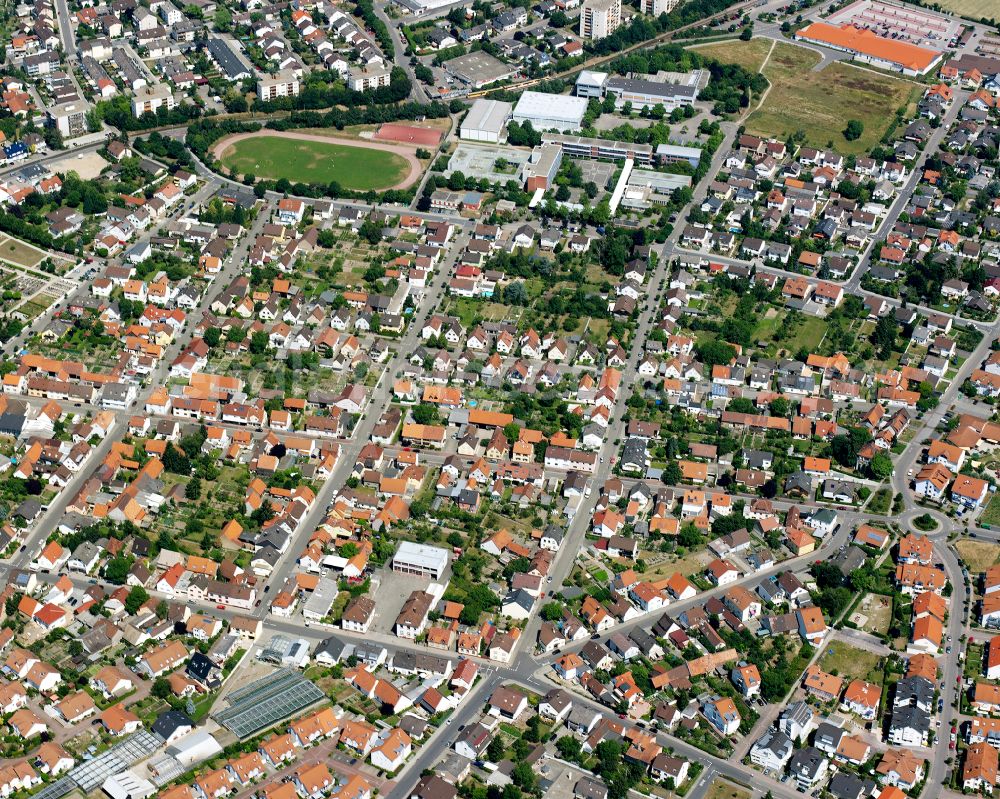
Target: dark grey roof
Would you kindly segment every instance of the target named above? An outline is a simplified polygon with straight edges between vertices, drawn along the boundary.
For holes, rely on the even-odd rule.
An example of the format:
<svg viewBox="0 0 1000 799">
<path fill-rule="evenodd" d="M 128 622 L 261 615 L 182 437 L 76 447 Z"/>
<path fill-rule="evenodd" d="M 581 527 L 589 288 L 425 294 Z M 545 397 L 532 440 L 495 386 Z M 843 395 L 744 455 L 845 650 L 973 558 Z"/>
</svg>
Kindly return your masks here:
<svg viewBox="0 0 1000 799">
<path fill-rule="evenodd" d="M 835 799 L 860 799 L 867 794 L 865 792 L 866 787 L 864 782 L 851 774 L 841 773 L 837 773 L 830 781 L 825 790 L 832 795 Z"/>
<path fill-rule="evenodd" d="M 230 80 L 234 80 L 248 73 L 247 68 L 227 42 L 215 37 L 208 39 L 207 47 L 212 57 Z"/>
<path fill-rule="evenodd" d="M 161 714 L 155 721 L 152 726 L 152 732 L 166 741 L 176 732 L 180 729 L 186 727 L 190 729 L 194 727 L 194 723 L 185 713 L 175 710 L 170 710 Z"/>
<path fill-rule="evenodd" d="M 890 729 L 898 729 L 911 728 L 919 732 L 924 733 L 928 732 L 930 728 L 930 718 L 928 713 L 916 707 L 908 706 L 896 708 L 893 712 Z"/>
<path fill-rule="evenodd" d="M 314 658 L 320 654 L 325 653 L 337 663 L 343 657 L 346 649 L 350 645 L 338 639 L 331 636 L 319 642 L 316 646 L 313 653 Z"/>
<path fill-rule="evenodd" d="M 187 673 L 194 679 L 206 684 L 212 680 L 213 671 L 217 671 L 217 666 L 205 655 L 200 652 L 196 652 L 191 658 L 186 669 Z"/>
<path fill-rule="evenodd" d="M 825 761 L 825 755 L 814 747 L 810 746 L 796 752 L 789 765 L 789 770 L 792 775 L 801 775 L 807 778 L 813 778 L 819 771 L 822 765 Z"/>
<path fill-rule="evenodd" d="M 786 758 L 793 748 L 793 744 L 790 738 L 784 733 L 779 730 L 772 729 L 768 729 L 757 741 L 754 745 L 754 749 L 765 749 L 771 752 L 778 758 Z"/>
</svg>

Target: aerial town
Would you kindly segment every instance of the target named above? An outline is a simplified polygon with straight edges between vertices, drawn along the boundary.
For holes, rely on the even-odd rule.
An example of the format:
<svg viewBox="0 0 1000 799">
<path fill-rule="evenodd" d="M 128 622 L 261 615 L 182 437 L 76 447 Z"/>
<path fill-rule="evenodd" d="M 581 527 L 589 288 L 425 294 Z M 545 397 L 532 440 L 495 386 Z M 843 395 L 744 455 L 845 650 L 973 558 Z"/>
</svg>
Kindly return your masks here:
<svg viewBox="0 0 1000 799">
<path fill-rule="evenodd" d="M 1000 779 L 1000 2 L 985 0 L 14 0 L 0 17 L 0 799 L 932 799 L 992 794 Z"/>
</svg>

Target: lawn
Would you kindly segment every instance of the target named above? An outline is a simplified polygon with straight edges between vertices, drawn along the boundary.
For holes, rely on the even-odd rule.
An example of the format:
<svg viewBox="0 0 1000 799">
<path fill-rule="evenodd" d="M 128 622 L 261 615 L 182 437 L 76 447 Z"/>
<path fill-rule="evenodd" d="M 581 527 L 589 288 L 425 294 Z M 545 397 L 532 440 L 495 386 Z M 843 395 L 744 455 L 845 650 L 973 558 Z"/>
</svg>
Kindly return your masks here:
<svg viewBox="0 0 1000 799">
<path fill-rule="evenodd" d="M 643 558 L 649 566 L 643 573 L 643 578 L 652 581 L 667 578 L 678 572 L 686 576 L 702 573 L 711 561 L 713 556 L 707 549 L 698 549 L 687 552 L 683 558 L 678 558 L 674 555 L 666 555 L 656 552 L 644 552 Z"/>
<path fill-rule="evenodd" d="M 963 674 L 965 678 L 972 679 L 982 676 L 983 670 L 983 645 L 974 643 L 968 643 L 966 651 L 966 658 L 964 666 Z"/>
<path fill-rule="evenodd" d="M 408 173 L 408 164 L 404 158 L 391 152 L 328 142 L 309 141 L 269 135 L 262 135 L 240 140 L 226 148 L 219 161 L 240 174 L 252 174 L 257 177 L 275 180 L 285 178 L 291 181 L 318 184 L 337 182 L 346 188 L 354 190 L 385 189 L 402 181 Z"/>
<path fill-rule="evenodd" d="M 945 11 L 950 11 L 974 19 L 1000 19 L 1000 11 L 995 0 L 938 0 L 938 5 Z"/>
<path fill-rule="evenodd" d="M 873 682 L 882 683 L 882 672 L 878 665 L 881 656 L 876 654 L 840 641 L 833 641 L 827 647 L 819 661 L 819 665 L 824 671 L 838 675 L 845 679 L 861 678 Z"/>
<path fill-rule="evenodd" d="M 0 258 L 15 265 L 33 267 L 43 260 L 44 254 L 37 249 L 17 240 L 5 236 L 0 239 Z"/>
<path fill-rule="evenodd" d="M 751 793 L 743 788 L 738 787 L 727 781 L 717 778 L 712 784 L 704 795 L 704 799 L 752 799 Z"/>
<path fill-rule="evenodd" d="M 495 322 L 500 321 L 509 321 L 516 322 L 520 315 L 519 311 L 501 303 L 487 302 L 470 298 L 453 297 L 447 313 L 458 317 L 466 328 L 470 328 L 476 319 Z"/>
<path fill-rule="evenodd" d="M 825 319 L 814 317 L 808 317 L 795 332 L 794 339 L 794 343 L 800 348 L 804 348 L 810 352 L 816 352 L 827 331 L 827 323 Z"/>
<path fill-rule="evenodd" d="M 993 543 L 974 541 L 967 539 L 963 539 L 955 542 L 954 547 L 971 574 L 977 574 L 984 571 L 989 567 L 1000 563 L 1000 545 Z"/>
<path fill-rule="evenodd" d="M 799 131 L 804 134 L 806 143 L 818 147 L 830 146 L 846 154 L 859 154 L 867 151 L 881 139 L 892 119 L 892 113 L 914 100 L 920 90 L 915 84 L 839 62 L 832 63 L 819 72 L 812 71 L 821 58 L 818 52 L 786 43 L 778 43 L 761 71 L 772 84 L 761 107 L 750 114 L 745 123 L 748 132 L 783 140 Z M 761 45 L 753 39 L 749 42 L 734 41 L 719 45 L 716 55 L 729 62 L 746 64 L 758 59 Z M 858 140 L 847 141 L 842 134 L 850 118 L 863 122 L 864 131 Z"/>
<path fill-rule="evenodd" d="M 979 524 L 985 526 L 1000 526 L 1000 494 L 995 494 L 990 500 L 987 506 L 979 518 Z"/>
<path fill-rule="evenodd" d="M 695 50 L 698 54 L 724 62 L 736 64 L 752 72 L 759 72 L 771 48 L 772 40 L 764 38 L 755 38 L 748 42 L 744 42 L 736 39 L 717 42 L 702 46 L 694 46 L 690 49 Z"/>
<path fill-rule="evenodd" d="M 884 515 L 889 512 L 893 496 L 892 491 L 886 488 L 878 490 L 871 498 L 868 504 L 867 509 L 870 513 L 875 514 Z"/>
</svg>

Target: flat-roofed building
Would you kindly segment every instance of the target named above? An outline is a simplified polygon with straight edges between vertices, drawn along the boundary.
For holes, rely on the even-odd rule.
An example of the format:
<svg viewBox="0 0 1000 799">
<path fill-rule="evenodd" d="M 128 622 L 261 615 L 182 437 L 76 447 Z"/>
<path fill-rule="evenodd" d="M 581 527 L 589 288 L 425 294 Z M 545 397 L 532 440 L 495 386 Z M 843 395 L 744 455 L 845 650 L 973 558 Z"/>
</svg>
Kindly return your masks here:
<svg viewBox="0 0 1000 799">
<path fill-rule="evenodd" d="M 476 89 L 501 81 L 513 78 L 518 74 L 519 70 L 517 66 L 508 65 L 483 51 L 474 51 L 442 63 L 445 72 L 467 86 Z"/>
<path fill-rule="evenodd" d="M 579 34 L 583 39 L 599 40 L 612 34 L 620 27 L 622 20 L 622 0 L 586 0 L 581 9 L 579 28 Z"/>
<path fill-rule="evenodd" d="M 86 115 L 86 105 L 82 102 L 68 102 L 49 107 L 46 112 L 50 126 L 56 128 L 66 139 L 82 135 L 87 132 Z"/>
<path fill-rule="evenodd" d="M 534 130 L 556 130 L 562 132 L 579 130 L 589 102 L 584 98 L 565 95 L 559 95 L 525 90 L 514 109 L 513 119 L 519 123 L 530 122 Z"/>
<path fill-rule="evenodd" d="M 533 150 L 529 162 L 522 168 L 526 191 L 533 192 L 539 189 L 546 190 L 551 187 L 560 167 L 563 153 L 562 148 L 555 144 L 543 144 Z"/>
<path fill-rule="evenodd" d="M 389 86 L 391 81 L 391 68 L 383 64 L 373 63 L 359 69 L 355 68 L 350 71 L 348 82 L 350 90 L 361 92 Z"/>
<path fill-rule="evenodd" d="M 582 70 L 575 83 L 575 94 L 580 97 L 592 98 L 599 98 L 603 97 L 605 89 L 605 85 L 609 77 L 608 73 L 588 70 Z"/>
<path fill-rule="evenodd" d="M 652 146 L 648 144 L 626 142 L 577 136 L 567 134 L 545 133 L 542 137 L 543 144 L 558 144 L 566 155 L 576 158 L 587 158 L 603 160 L 624 160 L 630 158 L 638 163 L 645 164 L 651 163 L 653 154 Z"/>
<path fill-rule="evenodd" d="M 402 573 L 426 576 L 435 580 L 439 579 L 447 567 L 449 559 L 448 551 L 443 548 L 403 541 L 393 558 L 392 565 L 393 570 Z"/>
<path fill-rule="evenodd" d="M 658 162 L 666 164 L 687 161 L 693 168 L 697 168 L 700 162 L 702 152 L 701 148 L 668 144 L 661 144 L 657 146 L 655 154 Z"/>
<path fill-rule="evenodd" d="M 511 119 L 513 108 L 512 104 L 500 101 L 481 98 L 476 100 L 460 126 L 460 137 L 465 140 L 493 143 L 499 143 L 504 137 L 504 132 L 507 122 Z"/>
<path fill-rule="evenodd" d="M 300 89 L 300 83 L 293 70 L 283 70 L 273 75 L 266 75 L 259 78 L 257 82 L 257 91 L 258 99 L 267 102 L 282 97 L 289 97 L 298 96 Z"/>
<path fill-rule="evenodd" d="M 616 107 L 622 107 L 628 102 L 635 110 L 662 105 L 667 112 L 694 103 L 698 95 L 698 87 L 664 81 L 654 81 L 643 78 L 614 76 L 609 78 L 605 87 L 606 93 L 614 95 Z"/>
<path fill-rule="evenodd" d="M 674 9 L 679 4 L 679 0 L 641 0 L 640 9 L 642 13 L 654 16 L 671 13 Z"/>
<path fill-rule="evenodd" d="M 154 113 L 161 107 L 171 110 L 175 106 L 173 94 L 169 87 L 163 83 L 152 86 L 145 86 L 137 90 L 132 98 L 133 116 L 138 117 L 145 113 Z"/>
</svg>

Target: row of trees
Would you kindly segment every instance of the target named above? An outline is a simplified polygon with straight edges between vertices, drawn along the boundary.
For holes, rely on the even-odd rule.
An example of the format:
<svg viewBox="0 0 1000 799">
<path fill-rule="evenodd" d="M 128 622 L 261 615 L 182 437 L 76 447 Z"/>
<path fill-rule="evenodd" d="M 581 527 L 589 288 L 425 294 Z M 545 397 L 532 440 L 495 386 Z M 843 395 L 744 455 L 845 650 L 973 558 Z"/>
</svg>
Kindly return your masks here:
<svg viewBox="0 0 1000 799">
<path fill-rule="evenodd" d="M 691 0 L 676 7 L 670 14 L 662 14 L 658 17 L 634 16 L 630 24 L 621 27 L 611 35 L 590 44 L 588 50 L 599 55 L 606 55 L 625 50 L 629 47 L 652 39 L 662 34 L 692 24 L 721 12 L 733 5 L 737 0 Z"/>
</svg>

